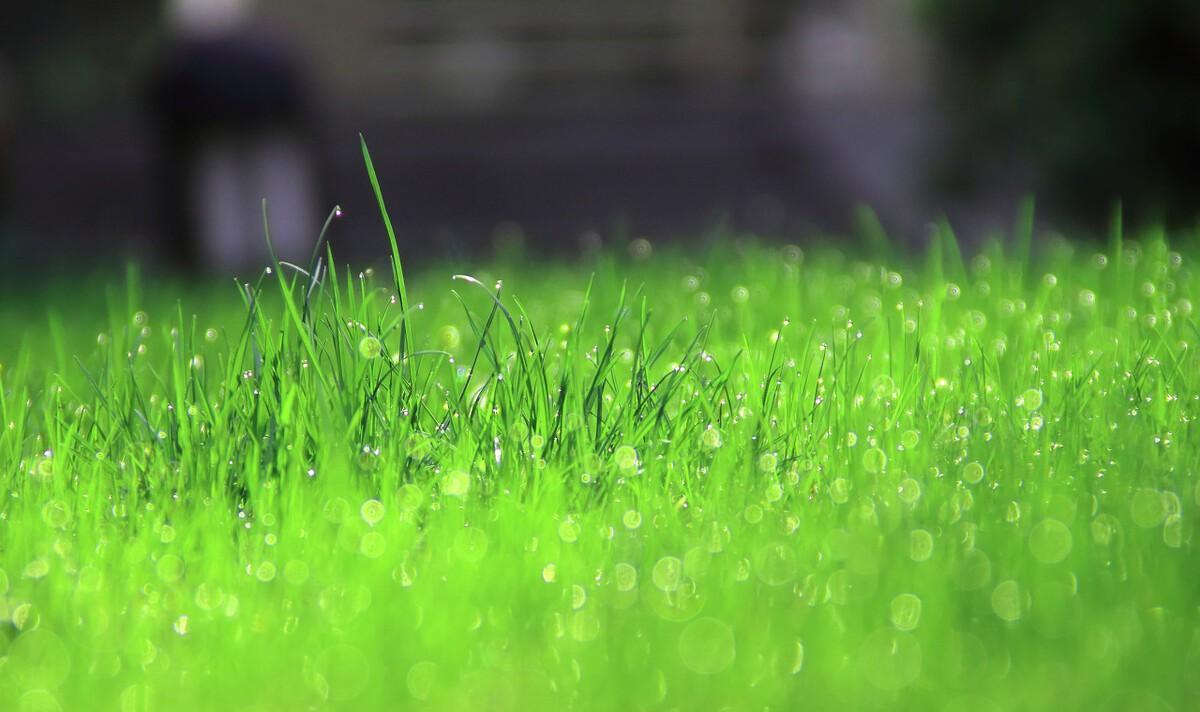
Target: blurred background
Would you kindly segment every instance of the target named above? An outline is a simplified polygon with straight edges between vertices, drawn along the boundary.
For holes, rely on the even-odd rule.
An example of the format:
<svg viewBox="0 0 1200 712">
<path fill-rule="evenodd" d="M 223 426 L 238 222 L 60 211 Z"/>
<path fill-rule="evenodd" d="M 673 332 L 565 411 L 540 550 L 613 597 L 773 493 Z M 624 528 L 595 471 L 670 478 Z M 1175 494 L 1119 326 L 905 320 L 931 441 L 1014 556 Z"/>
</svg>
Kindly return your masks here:
<svg viewBox="0 0 1200 712">
<path fill-rule="evenodd" d="M 140 259 L 187 270 L 227 271 L 263 262 L 260 198 L 268 198 L 273 239 L 283 256 L 302 258 L 334 203 L 347 212 L 334 231 L 335 248 L 343 258 L 377 258 L 386 248 L 359 152 L 358 132 L 369 141 L 406 257 L 467 255 L 520 241 L 530 253 L 569 253 L 615 235 L 686 239 L 717 227 L 789 238 L 852 227 L 855 205 L 869 204 L 889 231 L 917 242 L 928 221 L 944 214 L 969 238 L 1008 224 L 1021 195 L 1036 194 L 1040 216 L 1066 229 L 1098 230 L 1119 198 L 1132 221 L 1195 225 L 1200 206 L 1200 4 L 1192 0 L 970 0 L 604 0 L 126 0 L 117 4 L 62 0 L 49 12 L 8 12 L 0 28 L 0 252 L 6 273 L 28 274 L 31 266 Z"/>
</svg>

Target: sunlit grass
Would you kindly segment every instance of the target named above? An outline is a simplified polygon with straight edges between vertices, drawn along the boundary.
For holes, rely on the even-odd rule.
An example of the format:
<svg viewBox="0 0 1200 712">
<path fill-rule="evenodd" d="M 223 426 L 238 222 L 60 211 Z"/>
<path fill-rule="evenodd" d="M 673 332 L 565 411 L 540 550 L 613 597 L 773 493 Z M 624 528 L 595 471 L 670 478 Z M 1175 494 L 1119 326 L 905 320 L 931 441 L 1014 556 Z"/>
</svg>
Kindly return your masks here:
<svg viewBox="0 0 1200 712">
<path fill-rule="evenodd" d="M 335 267 L 330 250 L 303 267 L 277 264 L 256 279 L 175 300 L 169 287 L 130 277 L 90 311 L 5 317 L 10 342 L 0 374 L 0 707 L 7 709 L 865 709 L 1194 709 L 1200 691 L 1200 577 L 1194 545 L 1199 488 L 1196 277 L 1189 236 L 1116 236 L 1106 245 L 1052 241 L 1030 251 L 1027 224 L 1010 254 L 994 243 L 964 261 L 948 228 L 938 232 L 926 257 L 899 257 L 877 235 L 870 248 L 773 247 L 728 239 L 685 251 L 636 242 L 575 264 L 506 260 L 456 276 L 449 266 L 402 277 Z"/>
</svg>

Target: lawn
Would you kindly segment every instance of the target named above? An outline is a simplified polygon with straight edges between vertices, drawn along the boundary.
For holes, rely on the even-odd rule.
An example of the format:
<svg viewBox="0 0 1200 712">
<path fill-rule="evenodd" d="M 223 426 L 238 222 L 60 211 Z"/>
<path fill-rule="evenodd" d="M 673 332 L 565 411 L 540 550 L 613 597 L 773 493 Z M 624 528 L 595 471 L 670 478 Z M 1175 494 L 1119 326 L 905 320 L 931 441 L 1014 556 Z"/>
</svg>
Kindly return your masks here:
<svg viewBox="0 0 1200 712">
<path fill-rule="evenodd" d="M 964 255 L 944 224 L 921 255 L 908 253 L 867 229 L 868 239 L 789 246 L 719 233 L 681 248 L 615 238 L 596 255 L 544 261 L 514 253 L 482 265 L 429 265 L 403 279 L 399 245 L 381 228 L 382 264 L 361 271 L 335 262 L 335 248 L 306 265 L 277 264 L 234 285 L 187 287 L 138 273 L 46 289 L 0 311 L 5 333 L 0 395 L 0 709 L 316 709 L 549 710 L 1045 709 L 1190 710 L 1200 703 L 1200 563 L 1196 553 L 1200 404 L 1194 235 L 1145 232 L 1090 243 L 1034 234 L 1026 211 L 1011 235 Z"/>
</svg>

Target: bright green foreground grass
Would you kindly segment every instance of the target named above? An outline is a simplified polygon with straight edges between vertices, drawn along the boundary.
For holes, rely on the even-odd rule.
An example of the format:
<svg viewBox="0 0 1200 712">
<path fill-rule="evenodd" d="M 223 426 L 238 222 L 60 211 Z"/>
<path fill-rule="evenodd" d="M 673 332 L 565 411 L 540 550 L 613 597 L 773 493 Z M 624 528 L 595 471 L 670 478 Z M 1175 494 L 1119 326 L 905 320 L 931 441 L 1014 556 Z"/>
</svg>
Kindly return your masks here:
<svg viewBox="0 0 1200 712">
<path fill-rule="evenodd" d="M 1153 235 L 1104 247 L 1053 243 L 1033 262 L 992 247 L 964 263 L 947 233 L 923 263 L 810 249 L 726 246 L 636 259 L 613 252 L 580 266 L 503 263 L 454 282 L 449 269 L 428 270 L 400 295 L 390 273 L 337 272 L 316 284 L 284 265 L 243 292 L 226 286 L 176 302 L 169 289 L 147 297 L 133 281 L 104 300 L 95 294 L 67 294 L 82 314 L 5 316 L 9 354 L 0 375 L 0 707 L 7 709 L 776 709 L 1194 709 L 1200 698 L 1200 580 L 1196 547 L 1199 445 L 1195 252 L 1175 253 Z"/>
</svg>

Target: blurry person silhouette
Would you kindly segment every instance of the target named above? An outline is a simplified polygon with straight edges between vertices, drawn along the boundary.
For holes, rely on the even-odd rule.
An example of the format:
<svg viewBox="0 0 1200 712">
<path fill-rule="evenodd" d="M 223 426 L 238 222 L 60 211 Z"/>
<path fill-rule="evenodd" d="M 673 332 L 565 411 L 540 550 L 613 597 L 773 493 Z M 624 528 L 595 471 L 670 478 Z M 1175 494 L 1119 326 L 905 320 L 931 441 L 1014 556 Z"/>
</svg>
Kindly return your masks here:
<svg viewBox="0 0 1200 712">
<path fill-rule="evenodd" d="M 150 105 L 160 137 L 159 165 L 167 249 L 172 261 L 182 268 L 223 272 L 264 266 L 270 262 L 263 229 L 262 200 L 268 201 L 271 240 L 279 259 L 305 262 L 317 232 L 317 175 L 303 75 L 291 51 L 253 28 L 248 0 L 169 0 L 167 4 L 168 45 L 150 85 Z"/>
</svg>

